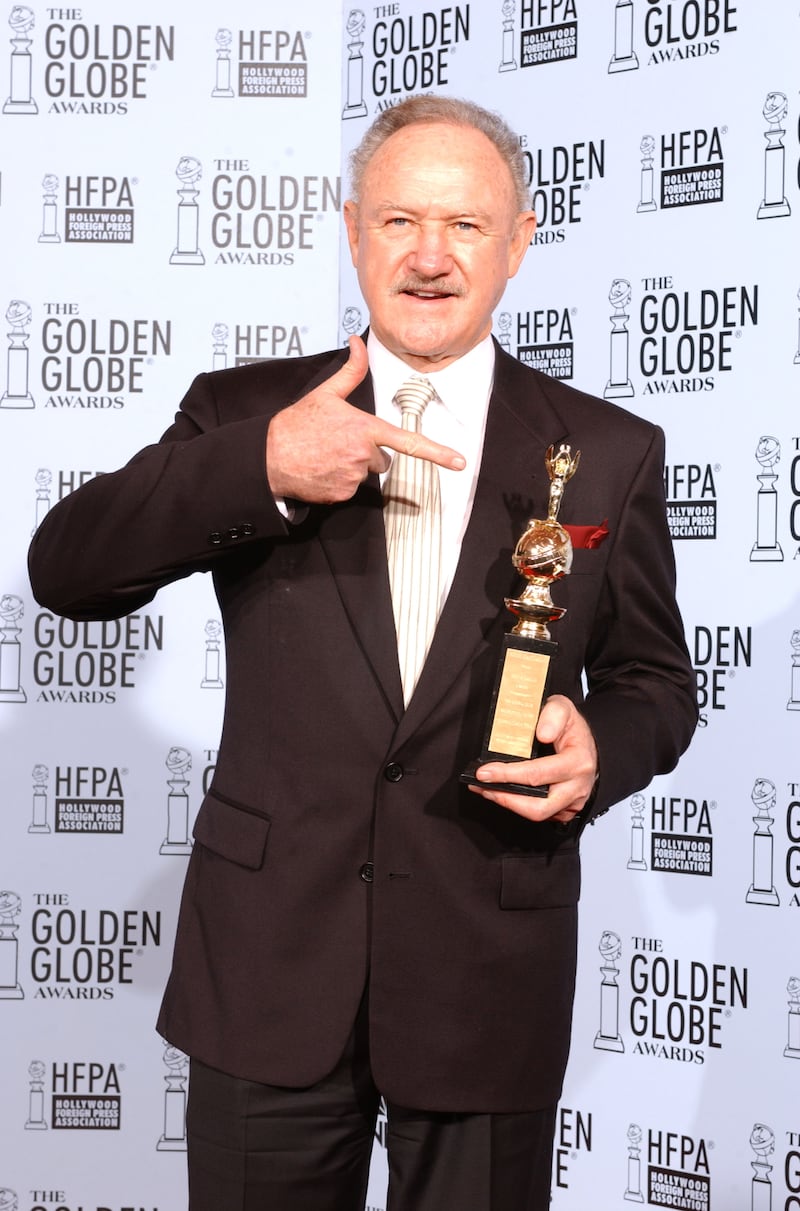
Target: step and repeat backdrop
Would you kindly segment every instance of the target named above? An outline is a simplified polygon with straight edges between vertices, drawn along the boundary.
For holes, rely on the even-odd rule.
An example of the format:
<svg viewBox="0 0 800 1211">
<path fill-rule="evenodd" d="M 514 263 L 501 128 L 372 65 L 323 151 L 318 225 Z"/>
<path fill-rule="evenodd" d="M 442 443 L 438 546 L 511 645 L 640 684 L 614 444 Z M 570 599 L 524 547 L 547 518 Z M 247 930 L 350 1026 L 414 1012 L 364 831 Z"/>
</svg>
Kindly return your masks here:
<svg viewBox="0 0 800 1211">
<path fill-rule="evenodd" d="M 220 616 L 206 577 L 165 589 L 148 609 L 117 622 L 73 624 L 36 605 L 25 574 L 26 545 L 51 506 L 87 479 L 114 468 L 163 432 L 194 373 L 343 345 L 368 319 L 340 232 L 347 155 L 379 110 L 418 90 L 468 96 L 504 114 L 522 141 L 539 228 L 528 258 L 493 319 L 496 339 L 522 361 L 663 425 L 667 435 L 666 489 L 683 609 L 701 700 L 700 729 L 679 768 L 619 805 L 585 836 L 582 928 L 572 1050 L 555 1142 L 553 1209 L 639 1205 L 701 1211 L 800 1210 L 800 282 L 800 13 L 794 0 L 466 0 L 463 4 L 404 0 L 360 8 L 314 0 L 178 4 L 176 0 L 91 0 L 77 8 L 17 5 L 0 10 L 0 314 L 0 453 L 4 520 L 0 559 L 0 721 L 3 807 L 0 826 L 0 1211 L 184 1211 L 186 1057 L 154 1034 L 195 814 L 214 769 L 226 675 Z M 378 1119 L 368 1211 L 386 1208 L 385 1119 Z"/>
</svg>

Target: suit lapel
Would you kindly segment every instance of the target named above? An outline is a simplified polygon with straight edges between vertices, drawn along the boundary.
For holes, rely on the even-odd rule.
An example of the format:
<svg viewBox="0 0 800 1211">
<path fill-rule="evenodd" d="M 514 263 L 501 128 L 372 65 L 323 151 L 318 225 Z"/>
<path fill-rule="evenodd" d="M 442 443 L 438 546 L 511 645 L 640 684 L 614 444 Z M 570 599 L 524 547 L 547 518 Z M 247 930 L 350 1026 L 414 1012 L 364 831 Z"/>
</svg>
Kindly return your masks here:
<svg viewBox="0 0 800 1211">
<path fill-rule="evenodd" d="M 396 635 L 389 583 L 380 485 L 377 475 L 370 475 L 351 500 L 325 511 L 319 528 L 319 537 L 343 604 L 354 632 L 395 719 L 403 714 L 403 698 L 397 654 Z M 349 403 L 367 412 L 375 412 L 371 376 L 365 379 L 349 397 Z"/>
</svg>

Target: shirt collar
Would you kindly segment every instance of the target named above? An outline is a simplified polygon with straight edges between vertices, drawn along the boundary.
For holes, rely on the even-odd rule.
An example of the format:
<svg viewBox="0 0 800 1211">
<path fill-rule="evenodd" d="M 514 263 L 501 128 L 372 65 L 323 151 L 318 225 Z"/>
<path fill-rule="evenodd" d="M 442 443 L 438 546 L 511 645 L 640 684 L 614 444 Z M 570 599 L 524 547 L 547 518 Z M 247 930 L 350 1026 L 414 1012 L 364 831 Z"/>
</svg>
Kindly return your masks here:
<svg viewBox="0 0 800 1211">
<path fill-rule="evenodd" d="M 495 350 L 491 335 L 487 336 L 468 352 L 441 370 L 429 371 L 423 376 L 429 379 L 436 390 L 439 401 L 456 420 L 463 421 L 464 401 L 488 398 L 492 384 L 495 360 Z M 417 371 L 385 347 L 370 330 L 367 343 L 370 369 L 372 375 L 376 399 L 391 400 L 401 384 Z"/>
</svg>

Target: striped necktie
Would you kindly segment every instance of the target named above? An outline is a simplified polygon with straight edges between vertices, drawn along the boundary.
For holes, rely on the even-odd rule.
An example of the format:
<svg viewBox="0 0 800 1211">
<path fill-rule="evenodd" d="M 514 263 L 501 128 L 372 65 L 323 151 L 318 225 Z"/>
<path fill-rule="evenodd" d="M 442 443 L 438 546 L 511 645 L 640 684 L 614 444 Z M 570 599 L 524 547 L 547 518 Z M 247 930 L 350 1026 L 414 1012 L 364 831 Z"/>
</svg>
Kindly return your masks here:
<svg viewBox="0 0 800 1211">
<path fill-rule="evenodd" d="M 427 460 L 396 453 L 384 483 L 384 513 L 389 573 L 398 644 L 398 653 L 405 703 L 410 700 L 429 649 L 439 612 L 441 547 L 441 505 L 438 466 Z M 429 380 L 415 375 L 400 387 L 393 399 L 401 409 L 403 430 L 420 433 L 422 413 L 436 394 Z"/>
</svg>

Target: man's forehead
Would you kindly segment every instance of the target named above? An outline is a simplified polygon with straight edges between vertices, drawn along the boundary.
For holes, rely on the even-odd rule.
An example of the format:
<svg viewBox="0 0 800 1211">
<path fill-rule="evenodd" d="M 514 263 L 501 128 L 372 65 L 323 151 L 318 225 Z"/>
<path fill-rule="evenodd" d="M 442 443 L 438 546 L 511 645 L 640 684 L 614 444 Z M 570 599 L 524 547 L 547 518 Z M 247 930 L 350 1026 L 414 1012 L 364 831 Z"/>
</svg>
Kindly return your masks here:
<svg viewBox="0 0 800 1211">
<path fill-rule="evenodd" d="M 365 167 L 363 185 L 372 184 L 376 179 L 395 174 L 413 177 L 418 167 L 434 172 L 444 180 L 450 172 L 454 180 L 474 168 L 482 181 L 487 181 L 486 165 L 489 160 L 491 174 L 490 183 L 495 192 L 499 181 L 498 174 L 504 174 L 509 187 L 513 189 L 511 170 L 494 143 L 475 127 L 445 123 L 414 123 L 402 128 L 391 135 L 376 149 Z"/>
<path fill-rule="evenodd" d="M 372 157 L 370 163 L 383 152 L 396 151 L 402 146 L 427 145 L 443 146 L 447 149 L 470 146 L 483 151 L 492 151 L 499 157 L 500 153 L 491 139 L 476 127 L 465 124 L 437 121 L 433 122 L 414 122 L 402 127 L 390 135 L 378 147 Z"/>
</svg>

